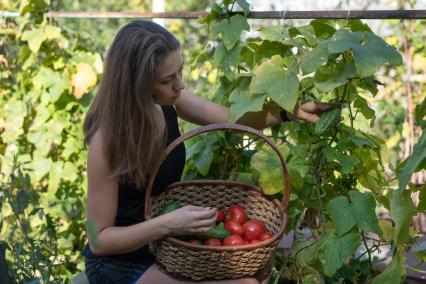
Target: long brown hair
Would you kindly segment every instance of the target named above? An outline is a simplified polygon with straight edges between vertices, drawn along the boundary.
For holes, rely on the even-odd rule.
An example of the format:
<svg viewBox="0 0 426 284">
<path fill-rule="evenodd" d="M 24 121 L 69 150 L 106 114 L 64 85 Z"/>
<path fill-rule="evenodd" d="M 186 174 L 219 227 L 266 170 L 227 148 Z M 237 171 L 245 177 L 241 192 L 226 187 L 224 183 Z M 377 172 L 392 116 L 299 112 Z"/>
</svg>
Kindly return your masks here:
<svg viewBox="0 0 426 284">
<path fill-rule="evenodd" d="M 90 144 L 91 139 L 96 131 L 100 130 L 105 154 L 112 172 L 112 177 L 119 177 L 120 182 L 135 182 L 140 188 L 145 184 L 147 176 L 160 152 L 164 148 L 166 127 L 163 114 L 155 104 L 152 96 L 154 85 L 157 79 L 159 63 L 170 53 L 181 46 L 175 36 L 159 25 L 150 21 L 142 20 L 134 20 L 120 29 L 108 51 L 106 58 L 104 71 L 98 92 L 84 121 L 85 145 Z"/>
</svg>

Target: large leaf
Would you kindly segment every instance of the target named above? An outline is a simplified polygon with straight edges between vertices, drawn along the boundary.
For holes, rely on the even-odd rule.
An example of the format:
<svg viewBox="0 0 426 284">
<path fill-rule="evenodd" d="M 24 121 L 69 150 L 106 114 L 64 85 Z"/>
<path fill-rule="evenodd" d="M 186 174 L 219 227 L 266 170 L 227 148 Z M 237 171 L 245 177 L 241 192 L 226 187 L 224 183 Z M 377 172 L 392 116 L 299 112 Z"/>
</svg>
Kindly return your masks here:
<svg viewBox="0 0 426 284">
<path fill-rule="evenodd" d="M 235 45 L 232 49 L 228 51 L 223 43 L 220 43 L 215 49 L 215 51 L 213 57 L 213 62 L 225 72 L 226 71 L 232 66 L 234 66 L 238 65 L 240 59 L 240 55 L 242 48 L 239 44 Z"/>
<path fill-rule="evenodd" d="M 353 190 L 349 192 L 351 202 L 351 206 L 354 215 L 357 221 L 357 226 L 361 229 L 367 232 L 373 232 L 382 237 L 383 233 L 379 226 L 377 217 L 375 212 L 376 206 L 376 202 L 373 195 L 368 192 L 363 193 Z"/>
<path fill-rule="evenodd" d="M 393 191 L 390 203 L 390 214 L 392 218 L 395 223 L 395 240 L 396 244 L 401 244 L 407 242 L 409 238 L 409 229 L 411 222 L 412 217 L 416 214 L 416 210 L 413 204 L 410 193 L 411 192 L 407 191 L 402 192 L 399 190 Z"/>
<path fill-rule="evenodd" d="M 259 175 L 259 183 L 263 190 L 265 194 L 272 195 L 283 191 L 284 186 L 283 183 L 283 172 L 281 164 L 277 155 L 269 145 L 265 145 L 262 150 L 258 152 L 252 157 L 251 161 L 251 165 L 254 169 L 258 171 Z M 283 156 L 287 149 L 283 146 L 279 146 L 280 151 Z"/>
<path fill-rule="evenodd" d="M 272 98 L 276 103 L 289 112 L 293 112 L 295 104 L 296 104 L 298 95 L 299 82 L 296 74 L 290 71 L 284 69 L 283 60 L 280 56 L 276 55 L 271 58 L 272 59 L 266 61 L 256 68 L 254 72 L 254 77 L 250 85 L 250 92 L 256 94 L 266 94 Z"/>
<path fill-rule="evenodd" d="M 383 235 L 381 228 L 379 226 L 377 217 L 375 212 L 376 206 L 376 202 L 373 195 L 370 193 L 363 193 L 353 190 L 349 191 L 350 203 L 347 198 L 343 196 L 336 197 L 329 202 L 327 206 L 327 210 L 336 228 L 337 235 L 342 235 L 349 231 L 355 224 L 362 230 L 369 232 L 373 232 L 381 236 Z"/>
<path fill-rule="evenodd" d="M 342 61 L 337 64 L 330 65 L 326 65 L 319 68 L 315 74 L 314 79 L 315 79 L 314 83 L 317 88 L 321 91 L 326 92 L 330 90 L 334 89 L 348 82 L 349 80 L 357 77 L 357 72 L 356 74 L 355 65 L 352 63 L 347 65 Z"/>
<path fill-rule="evenodd" d="M 413 152 L 408 158 L 404 167 L 400 169 L 398 173 L 399 183 L 399 187 L 401 190 L 405 189 L 411 177 L 412 173 L 416 171 L 418 167 L 426 158 L 426 132 L 424 129 L 421 137 L 420 137 L 418 142 L 414 145 Z"/>
<path fill-rule="evenodd" d="M 250 78 L 244 78 L 237 88 L 232 92 L 229 98 L 229 102 L 231 103 L 230 110 L 229 114 L 231 122 L 234 122 L 240 118 L 244 114 L 247 112 L 253 112 L 262 110 L 263 105 L 266 97 L 266 95 L 259 95 L 257 94 L 249 95 L 249 89 L 248 89 L 250 82 Z"/>
<path fill-rule="evenodd" d="M 353 256 L 356 250 L 360 243 L 360 235 L 353 233 L 347 234 L 339 238 L 334 233 L 330 232 L 322 237 L 317 247 L 320 259 L 323 265 L 324 272 L 327 276 L 331 276 L 335 274 L 338 269 L 343 265 L 346 259 Z"/>
<path fill-rule="evenodd" d="M 39 29 L 28 30 L 23 33 L 22 36 L 22 40 L 28 42 L 29 47 L 33 53 L 37 53 L 38 52 L 40 48 L 42 43 L 47 39 L 43 29 L 39 27 Z"/>
<path fill-rule="evenodd" d="M 331 162 L 335 161 L 341 166 L 341 170 L 343 174 L 351 173 L 355 167 L 359 164 L 360 164 L 360 161 L 356 156 L 352 155 L 348 155 L 342 154 L 337 151 L 331 147 L 326 147 L 323 151 L 324 154 L 327 160 L 327 161 Z"/>
<path fill-rule="evenodd" d="M 369 32 L 351 32 L 347 30 L 339 30 L 333 36 L 328 46 L 328 51 L 331 53 L 341 53 L 352 50 L 357 72 L 361 78 L 369 76 L 374 74 L 378 68 L 382 66 L 386 63 L 393 65 L 402 65 L 402 57 L 396 49 L 388 44 L 381 38 Z"/>
<path fill-rule="evenodd" d="M 324 64 L 327 63 L 329 54 L 327 44 L 322 42 L 323 43 L 320 43 L 314 48 L 310 51 L 309 52 L 305 52 L 302 57 L 302 62 L 300 67 L 304 75 L 305 74 L 310 74 L 308 73 L 314 72 Z"/>
<path fill-rule="evenodd" d="M 387 267 L 383 273 L 374 278 L 371 284 L 398 284 L 403 283 L 404 280 L 406 276 L 406 272 L 405 265 L 403 265 L 405 258 L 403 255 L 403 250 L 401 249 L 397 254 L 393 256 L 392 260 L 388 267 Z"/>
<path fill-rule="evenodd" d="M 349 202 L 347 198 L 343 196 L 338 196 L 329 201 L 327 205 L 327 211 L 336 229 L 336 233 L 340 236 L 347 232 L 356 224 L 356 220 L 352 210 Z"/>
<path fill-rule="evenodd" d="M 229 19 L 224 19 L 217 23 L 213 28 L 213 33 L 222 33 L 223 41 L 227 50 L 232 49 L 236 43 L 240 38 L 241 34 L 243 30 L 250 31 L 250 26 L 249 26 L 245 17 L 239 14 L 233 16 Z"/>
</svg>

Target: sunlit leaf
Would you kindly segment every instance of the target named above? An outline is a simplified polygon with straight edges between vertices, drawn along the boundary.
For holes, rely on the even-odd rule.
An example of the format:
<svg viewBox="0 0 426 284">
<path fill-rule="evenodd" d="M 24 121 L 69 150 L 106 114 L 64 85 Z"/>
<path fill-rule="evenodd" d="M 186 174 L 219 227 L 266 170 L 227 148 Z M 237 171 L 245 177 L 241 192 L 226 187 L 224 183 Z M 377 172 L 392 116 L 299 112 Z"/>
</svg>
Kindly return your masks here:
<svg viewBox="0 0 426 284">
<path fill-rule="evenodd" d="M 287 111 L 292 112 L 297 101 L 299 83 L 297 75 L 284 69 L 282 58 L 277 55 L 266 61 L 256 68 L 254 72 L 255 74 L 250 85 L 250 92 L 256 94 L 266 94 L 272 98 L 275 102 Z"/>
<path fill-rule="evenodd" d="M 239 39 L 243 30 L 250 31 L 250 26 L 249 26 L 245 17 L 239 14 L 233 16 L 229 19 L 224 19 L 214 25 L 213 32 L 217 34 L 222 34 L 224 44 L 227 50 L 231 50 Z"/>
</svg>

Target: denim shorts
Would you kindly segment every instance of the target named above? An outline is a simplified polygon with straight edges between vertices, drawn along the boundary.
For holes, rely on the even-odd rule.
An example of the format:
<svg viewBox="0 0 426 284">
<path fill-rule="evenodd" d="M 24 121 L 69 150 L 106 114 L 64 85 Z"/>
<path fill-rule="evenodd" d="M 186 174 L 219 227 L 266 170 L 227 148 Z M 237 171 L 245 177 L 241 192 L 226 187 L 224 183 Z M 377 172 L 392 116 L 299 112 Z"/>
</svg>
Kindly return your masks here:
<svg viewBox="0 0 426 284">
<path fill-rule="evenodd" d="M 146 261 L 143 263 L 138 263 L 120 260 L 116 258 L 112 257 L 105 256 L 103 257 L 86 257 L 86 274 L 88 279 L 91 284 L 105 283 L 106 284 L 120 283 L 127 284 L 125 283 L 131 284 L 135 283 L 143 274 L 148 268 L 154 264 L 153 260 Z"/>
</svg>

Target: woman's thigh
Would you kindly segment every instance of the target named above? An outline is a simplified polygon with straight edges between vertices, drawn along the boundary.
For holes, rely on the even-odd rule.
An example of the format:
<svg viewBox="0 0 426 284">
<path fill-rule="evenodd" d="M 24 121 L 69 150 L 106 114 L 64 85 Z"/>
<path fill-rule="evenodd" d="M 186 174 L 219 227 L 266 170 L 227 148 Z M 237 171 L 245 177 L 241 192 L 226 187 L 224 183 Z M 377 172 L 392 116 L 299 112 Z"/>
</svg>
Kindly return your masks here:
<svg viewBox="0 0 426 284">
<path fill-rule="evenodd" d="M 258 284 L 259 282 L 256 278 L 245 278 L 232 280 L 202 281 L 179 280 L 171 277 L 163 272 L 161 270 L 157 264 L 154 264 L 147 270 L 137 282 L 137 284 L 160 284 L 158 283 L 165 284 L 193 284 L 197 283 L 212 284 L 216 283 L 225 284 Z"/>
</svg>

